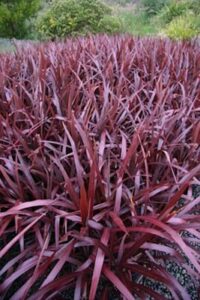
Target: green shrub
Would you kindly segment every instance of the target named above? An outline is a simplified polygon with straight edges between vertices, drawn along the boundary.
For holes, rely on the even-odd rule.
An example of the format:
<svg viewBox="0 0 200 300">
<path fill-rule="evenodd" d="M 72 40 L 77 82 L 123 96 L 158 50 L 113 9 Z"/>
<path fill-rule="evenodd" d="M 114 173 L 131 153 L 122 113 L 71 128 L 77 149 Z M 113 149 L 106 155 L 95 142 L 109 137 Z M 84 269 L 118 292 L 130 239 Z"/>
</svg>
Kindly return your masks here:
<svg viewBox="0 0 200 300">
<path fill-rule="evenodd" d="M 195 14 L 200 14 L 200 0 L 192 0 L 188 3 L 190 3 L 190 7 L 193 11 Z"/>
<path fill-rule="evenodd" d="M 0 3 L 0 37 L 7 38 L 12 38 L 14 37 L 20 39 L 29 37 L 30 30 L 31 24 L 30 20 L 32 16 L 34 16 L 39 9 L 40 5 L 40 0 L 28 0 L 30 1 L 24 0 L 1 0 Z"/>
<path fill-rule="evenodd" d="M 173 19 L 177 17 L 182 16 L 188 13 L 191 8 L 190 3 L 187 1 L 179 1 L 173 0 L 168 4 L 170 5 L 165 6 L 161 11 L 159 16 L 162 21 L 162 22 L 166 23 L 170 23 Z"/>
<path fill-rule="evenodd" d="M 115 31 L 116 26 L 118 28 L 117 22 L 114 17 L 109 20 L 108 16 L 111 14 L 111 9 L 107 6 L 98 0 L 53 0 L 48 9 L 44 11 L 39 20 L 37 28 L 40 34 L 43 38 L 64 37 L 70 35 L 85 34 L 89 32 L 93 33 L 105 31 L 112 32 L 112 25 Z"/>
<path fill-rule="evenodd" d="M 186 16 L 181 16 L 174 19 L 169 23 L 165 30 L 166 35 L 170 38 L 176 40 L 188 40 L 196 36 L 200 33 L 200 29 L 199 18 L 193 15 L 190 15 Z"/>
<path fill-rule="evenodd" d="M 145 10 L 148 15 L 154 15 L 158 13 L 161 9 L 169 3 L 169 0 L 141 0 L 141 4 L 142 4 Z"/>
<path fill-rule="evenodd" d="M 121 21 L 114 16 L 106 15 L 100 20 L 100 21 L 98 25 L 98 32 L 105 32 L 111 34 L 120 32 L 122 30 L 122 26 Z"/>
</svg>

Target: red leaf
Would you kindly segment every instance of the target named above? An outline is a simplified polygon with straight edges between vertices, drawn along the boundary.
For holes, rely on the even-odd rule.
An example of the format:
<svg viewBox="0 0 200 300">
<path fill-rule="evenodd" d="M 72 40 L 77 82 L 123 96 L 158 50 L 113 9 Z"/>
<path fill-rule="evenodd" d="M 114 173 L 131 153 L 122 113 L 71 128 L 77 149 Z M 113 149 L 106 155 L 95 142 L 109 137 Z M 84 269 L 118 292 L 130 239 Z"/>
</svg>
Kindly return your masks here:
<svg viewBox="0 0 200 300">
<path fill-rule="evenodd" d="M 103 272 L 106 277 L 110 280 L 115 287 L 116 288 L 117 288 L 126 299 L 131 300 L 135 300 L 134 296 L 131 293 L 128 289 L 116 275 L 111 271 L 109 267 L 108 267 L 104 264 L 103 268 Z"/>
<path fill-rule="evenodd" d="M 127 234 L 128 234 L 128 233 L 127 229 L 122 220 L 116 213 L 111 211 L 110 213 L 109 211 L 109 214 L 113 221 L 121 230 Z"/>
<path fill-rule="evenodd" d="M 95 261 L 93 273 L 92 280 L 92 282 L 89 295 L 89 300 L 94 300 L 95 298 L 98 285 L 101 275 L 104 262 L 105 255 L 104 251 L 100 248 L 98 248 Z M 101 239 L 101 243 L 106 246 L 107 246 L 109 240 L 110 234 L 110 230 L 107 228 L 105 228 L 102 235 Z"/>
<path fill-rule="evenodd" d="M 83 225 L 85 225 L 88 215 L 89 210 L 88 209 L 88 200 L 84 185 L 82 185 L 80 191 L 80 209 L 82 221 Z"/>
<path fill-rule="evenodd" d="M 1 251 L 0 249 L 0 258 L 2 258 L 16 242 L 30 229 L 41 219 L 46 215 L 44 214 L 42 214 L 42 215 L 34 219 L 34 221 L 33 221 L 16 235 Z"/>
</svg>

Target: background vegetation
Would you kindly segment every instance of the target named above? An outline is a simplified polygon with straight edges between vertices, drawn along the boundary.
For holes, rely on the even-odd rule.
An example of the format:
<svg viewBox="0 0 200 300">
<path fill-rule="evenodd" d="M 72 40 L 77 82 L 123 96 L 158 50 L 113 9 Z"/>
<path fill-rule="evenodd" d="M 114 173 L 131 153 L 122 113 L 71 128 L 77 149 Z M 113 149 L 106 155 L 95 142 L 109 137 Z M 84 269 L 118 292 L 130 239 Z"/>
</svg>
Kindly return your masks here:
<svg viewBox="0 0 200 300">
<path fill-rule="evenodd" d="M 118 0 L 61 0 L 51 0 L 47 1 L 41 0 L 16 0 L 12 1 L 2 0 L 0 6 L 0 37 L 5 38 L 30 39 L 40 40 L 41 39 L 63 38 L 68 36 L 81 35 L 85 35 L 89 33 L 107 33 L 111 34 L 118 33 L 128 33 L 141 36 L 167 36 L 173 39 L 189 39 L 199 35 L 200 31 L 200 0 Z"/>
<path fill-rule="evenodd" d="M 31 33 L 34 29 L 34 23 L 32 18 L 37 14 L 40 8 L 41 0 L 2 0 L 0 2 L 0 37 L 7 38 L 12 38 L 14 37 L 18 39 L 28 38 L 31 37 Z"/>
<path fill-rule="evenodd" d="M 196 36 L 200 33 L 199 13 L 200 7 L 200 0 L 154 0 L 142 0 L 138 1 L 132 5 L 128 5 L 124 8 L 118 6 L 117 12 L 118 16 L 122 19 L 123 23 L 123 31 L 128 32 L 135 35 L 144 36 L 148 35 L 159 36 L 164 36 L 169 37 L 173 39 L 190 39 Z"/>
<path fill-rule="evenodd" d="M 43 38 L 51 38 L 60 37 L 62 38 L 70 35 L 87 34 L 88 32 L 92 33 L 105 32 L 109 32 L 113 33 L 116 31 L 120 31 L 120 23 L 117 18 L 111 15 L 111 8 L 98 0 L 53 0 L 47 9 L 44 10 L 38 21 L 37 26 L 38 31 L 39 35 Z"/>
</svg>

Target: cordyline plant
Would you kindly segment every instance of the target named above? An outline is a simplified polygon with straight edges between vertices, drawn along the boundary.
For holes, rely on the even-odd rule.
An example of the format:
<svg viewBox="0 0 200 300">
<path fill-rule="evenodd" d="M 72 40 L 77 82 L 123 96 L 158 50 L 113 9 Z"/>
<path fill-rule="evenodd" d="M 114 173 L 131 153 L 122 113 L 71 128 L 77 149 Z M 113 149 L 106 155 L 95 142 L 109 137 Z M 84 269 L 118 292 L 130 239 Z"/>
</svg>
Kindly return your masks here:
<svg viewBox="0 0 200 300">
<path fill-rule="evenodd" d="M 164 295 L 145 283 L 145 279 L 162 284 L 168 291 L 172 300 L 191 299 L 187 289 L 180 283 L 179 279 L 167 270 L 167 261 L 174 262 L 184 268 L 198 293 L 200 274 L 200 196 L 194 197 L 193 187 L 200 184 L 200 49 L 195 44 L 171 42 L 167 40 L 137 39 L 125 36 L 119 37 L 96 36 L 34 46 L 30 46 L 11 55 L 3 54 L 0 58 L 0 264 L 0 299 L 22 300 L 61 299 L 165 299 Z"/>
</svg>

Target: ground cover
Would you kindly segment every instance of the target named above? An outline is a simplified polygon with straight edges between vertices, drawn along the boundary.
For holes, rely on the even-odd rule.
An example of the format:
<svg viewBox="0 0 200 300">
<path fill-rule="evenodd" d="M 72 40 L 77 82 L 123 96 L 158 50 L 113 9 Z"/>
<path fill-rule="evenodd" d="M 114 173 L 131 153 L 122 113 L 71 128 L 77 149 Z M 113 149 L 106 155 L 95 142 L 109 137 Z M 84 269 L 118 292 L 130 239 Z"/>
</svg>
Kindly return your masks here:
<svg viewBox="0 0 200 300">
<path fill-rule="evenodd" d="M 198 299 L 200 263 L 199 243 L 200 237 L 199 193 L 200 179 L 200 50 L 197 44 L 189 42 L 172 42 L 166 39 L 136 38 L 125 36 L 110 37 L 103 35 L 85 38 L 69 39 L 64 42 L 52 42 L 17 48 L 14 54 L 0 54 L 0 247 L 0 294 L 3 299 L 65 299 L 69 291 L 77 299 L 95 299 L 101 294 L 103 299 L 109 299 L 109 294 L 120 299 L 121 295 L 128 299 L 145 299 L 150 296 L 156 299 Z M 191 281 L 188 287 L 182 277 L 172 272 L 173 266 L 182 267 Z M 191 295 L 191 286 L 195 293 Z"/>
</svg>

